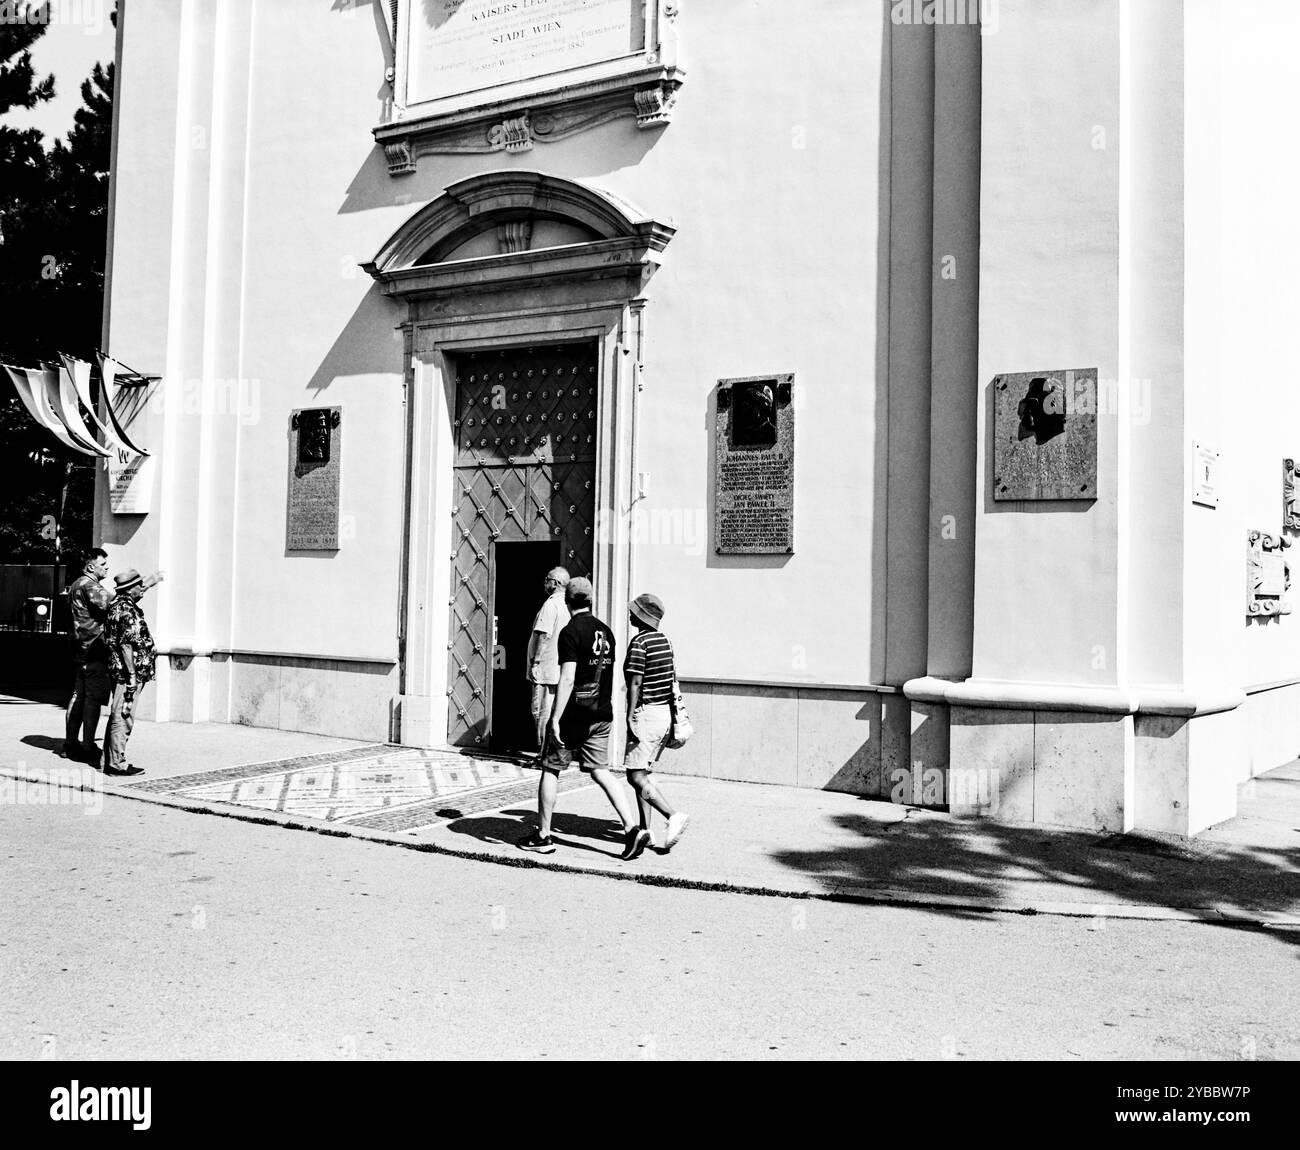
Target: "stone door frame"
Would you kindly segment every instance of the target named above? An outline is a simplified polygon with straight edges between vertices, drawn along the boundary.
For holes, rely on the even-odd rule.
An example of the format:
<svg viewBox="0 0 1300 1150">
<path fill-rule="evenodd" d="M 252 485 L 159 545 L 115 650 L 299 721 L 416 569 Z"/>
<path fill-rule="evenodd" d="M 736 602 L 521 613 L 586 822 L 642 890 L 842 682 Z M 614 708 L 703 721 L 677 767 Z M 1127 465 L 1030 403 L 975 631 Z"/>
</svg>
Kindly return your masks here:
<svg viewBox="0 0 1300 1150">
<path fill-rule="evenodd" d="M 520 169 L 486 172 L 455 183 L 405 222 L 364 267 L 387 295 L 405 301 L 406 478 L 399 627 L 400 689 L 397 704 L 401 743 L 437 747 L 446 742 L 451 531 L 454 462 L 455 354 L 551 343 L 593 341 L 597 349 L 597 454 L 595 484 L 596 529 L 593 551 L 594 609 L 625 642 L 631 540 L 626 524 L 634 496 L 636 410 L 644 348 L 644 288 L 676 230 L 614 195 L 573 180 Z M 561 221 L 588 239 L 535 249 L 529 246 L 535 221 Z M 483 256 L 471 243 L 495 232 L 497 253 Z"/>
<path fill-rule="evenodd" d="M 630 533 L 599 529 L 625 519 L 634 493 L 632 426 L 642 360 L 642 298 L 621 302 L 556 305 L 527 314 L 488 311 L 443 319 L 412 318 L 407 325 L 407 485 L 401 649 L 400 740 L 405 745 L 438 746 L 446 744 L 450 578 L 454 461 L 455 354 L 550 343 L 594 341 L 597 359 L 597 457 L 595 475 L 596 530 L 593 548 L 594 611 L 625 641 Z"/>
</svg>

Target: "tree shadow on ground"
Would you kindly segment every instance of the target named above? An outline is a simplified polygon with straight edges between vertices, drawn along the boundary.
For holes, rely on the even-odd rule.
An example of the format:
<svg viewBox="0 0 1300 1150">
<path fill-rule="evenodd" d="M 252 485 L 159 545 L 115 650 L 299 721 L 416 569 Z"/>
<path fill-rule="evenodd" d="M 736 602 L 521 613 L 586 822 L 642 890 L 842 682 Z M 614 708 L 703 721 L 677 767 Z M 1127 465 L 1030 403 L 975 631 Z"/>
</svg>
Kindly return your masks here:
<svg viewBox="0 0 1300 1150">
<path fill-rule="evenodd" d="M 833 815 L 830 821 L 853 837 L 846 845 L 824 850 L 781 849 L 770 856 L 790 869 L 814 876 L 832 893 L 849 884 L 966 899 L 989 907 L 1030 896 L 1035 902 L 1069 902 L 1087 913 L 1087 891 L 1097 895 L 1096 913 L 1105 915 L 1107 905 L 1119 903 L 1213 911 L 1257 919 L 1300 918 L 1300 847 L 1245 846 L 1162 834 L 1109 834 L 962 820 L 915 810 L 904 820 L 889 823 L 856 814 Z M 1300 933 L 1287 932 L 1299 943 Z"/>
</svg>

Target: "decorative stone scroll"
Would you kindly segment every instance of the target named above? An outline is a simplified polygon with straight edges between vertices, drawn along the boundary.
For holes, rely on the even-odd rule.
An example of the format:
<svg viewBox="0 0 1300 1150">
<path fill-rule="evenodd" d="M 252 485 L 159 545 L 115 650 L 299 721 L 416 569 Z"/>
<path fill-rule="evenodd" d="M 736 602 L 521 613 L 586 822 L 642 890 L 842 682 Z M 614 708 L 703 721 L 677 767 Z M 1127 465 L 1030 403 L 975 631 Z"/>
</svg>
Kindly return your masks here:
<svg viewBox="0 0 1300 1150">
<path fill-rule="evenodd" d="M 1093 500 L 1097 498 L 1097 448 L 1098 372 L 1094 367 L 1003 374 L 994 378 L 994 463 L 993 500 Z"/>
<path fill-rule="evenodd" d="M 1285 530 L 1300 531 L 1300 495 L 1298 491 L 1296 466 L 1293 459 L 1289 458 L 1283 460 L 1283 526 Z"/>
<path fill-rule="evenodd" d="M 787 554 L 793 552 L 794 434 L 793 375 L 789 373 L 719 380 L 715 426 L 714 550 L 719 554 Z"/>
<path fill-rule="evenodd" d="M 290 476 L 287 535 L 287 548 L 292 551 L 338 550 L 338 540 L 341 449 L 341 408 L 335 407 L 295 410 L 291 418 L 293 450 L 293 465 Z"/>
<path fill-rule="evenodd" d="M 1247 603 L 1247 617 L 1264 617 L 1291 613 L 1291 606 L 1287 596 L 1291 582 L 1289 565 L 1283 553 L 1290 545 L 1291 541 L 1252 529 L 1248 534 Z"/>
</svg>

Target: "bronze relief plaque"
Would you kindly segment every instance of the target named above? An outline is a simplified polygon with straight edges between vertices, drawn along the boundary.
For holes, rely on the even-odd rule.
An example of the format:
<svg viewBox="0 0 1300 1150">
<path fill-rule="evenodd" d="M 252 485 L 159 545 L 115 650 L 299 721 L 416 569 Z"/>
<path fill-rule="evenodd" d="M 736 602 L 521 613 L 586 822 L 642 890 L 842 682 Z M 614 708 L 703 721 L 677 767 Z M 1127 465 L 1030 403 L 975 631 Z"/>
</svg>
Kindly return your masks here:
<svg viewBox="0 0 1300 1150">
<path fill-rule="evenodd" d="M 1099 397 L 1097 368 L 1084 368 L 1002 374 L 993 379 L 994 419 L 993 498 L 998 501 L 1023 500 L 1095 500 L 1097 496 L 1097 418 Z"/>
<path fill-rule="evenodd" d="M 289 487 L 287 546 L 288 550 L 337 550 L 339 542 L 339 505 L 341 450 L 341 407 L 295 410 L 291 417 L 291 465 Z"/>
<path fill-rule="evenodd" d="M 793 552 L 794 407 L 792 400 L 793 374 L 780 374 L 719 380 L 715 421 L 715 483 L 713 513 L 714 551 L 719 554 L 787 554 Z"/>
</svg>

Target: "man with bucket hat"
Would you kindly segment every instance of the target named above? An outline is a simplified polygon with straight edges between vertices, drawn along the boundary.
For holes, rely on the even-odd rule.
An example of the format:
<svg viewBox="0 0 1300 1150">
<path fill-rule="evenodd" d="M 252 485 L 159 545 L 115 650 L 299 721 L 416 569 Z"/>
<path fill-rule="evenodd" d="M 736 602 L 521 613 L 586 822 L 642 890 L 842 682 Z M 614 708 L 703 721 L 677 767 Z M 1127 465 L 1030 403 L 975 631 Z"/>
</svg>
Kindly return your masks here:
<svg viewBox="0 0 1300 1150">
<path fill-rule="evenodd" d="M 660 850 L 668 851 L 677 843 L 686 828 L 690 816 L 672 808 L 650 777 L 671 731 L 673 719 L 671 703 L 676 675 L 673 649 L 669 641 L 659 628 L 665 612 L 664 603 L 654 594 L 641 594 L 629 604 L 629 620 L 636 632 L 630 643 L 624 666 L 627 689 L 627 739 L 624 765 L 627 781 L 636 793 L 641 826 L 649 831 L 651 810 L 657 810 L 667 821 L 667 829 Z"/>
<path fill-rule="evenodd" d="M 135 703 L 140 688 L 154 678 L 156 651 L 150 631 L 139 602 L 146 590 L 163 579 L 161 572 L 146 578 L 132 568 L 114 576 L 116 596 L 109 608 L 104 634 L 108 653 L 109 673 L 114 683 L 111 711 L 105 738 L 105 774 L 111 776 L 139 775 L 144 770 L 126 763 L 126 746 L 133 727 Z"/>
</svg>

